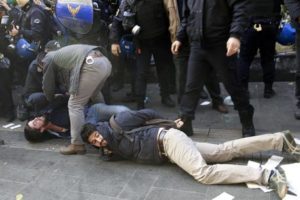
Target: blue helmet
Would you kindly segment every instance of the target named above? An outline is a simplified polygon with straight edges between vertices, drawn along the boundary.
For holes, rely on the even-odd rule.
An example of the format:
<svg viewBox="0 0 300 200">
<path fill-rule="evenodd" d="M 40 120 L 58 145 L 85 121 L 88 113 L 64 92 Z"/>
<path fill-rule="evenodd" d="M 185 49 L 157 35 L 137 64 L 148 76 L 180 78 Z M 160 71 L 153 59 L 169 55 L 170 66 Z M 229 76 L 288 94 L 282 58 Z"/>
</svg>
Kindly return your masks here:
<svg viewBox="0 0 300 200">
<path fill-rule="evenodd" d="M 38 44 L 34 43 L 30 43 L 23 38 L 19 39 L 16 45 L 16 52 L 18 56 L 24 59 L 33 59 L 36 55 L 36 53 L 38 49 Z"/>
<path fill-rule="evenodd" d="M 292 27 L 291 23 L 284 23 L 282 27 L 279 32 L 278 36 L 277 37 L 277 42 L 282 45 L 291 45 L 295 43 L 296 32 L 295 28 Z"/>
<path fill-rule="evenodd" d="M 121 54 L 124 56 L 134 56 L 135 54 L 135 52 L 136 48 L 133 40 L 133 36 L 132 34 L 128 34 L 123 36 L 122 37 L 120 41 Z"/>
</svg>

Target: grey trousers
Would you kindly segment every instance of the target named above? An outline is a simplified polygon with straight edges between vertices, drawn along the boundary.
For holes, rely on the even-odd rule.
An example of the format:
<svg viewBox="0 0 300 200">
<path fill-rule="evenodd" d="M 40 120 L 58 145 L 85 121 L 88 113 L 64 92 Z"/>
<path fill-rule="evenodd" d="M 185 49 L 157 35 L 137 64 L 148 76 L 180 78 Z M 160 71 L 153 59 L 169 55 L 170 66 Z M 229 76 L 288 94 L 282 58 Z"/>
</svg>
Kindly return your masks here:
<svg viewBox="0 0 300 200">
<path fill-rule="evenodd" d="M 268 170 L 256 169 L 248 166 L 229 164 L 215 164 L 209 165 L 206 163 L 212 163 L 225 162 L 237 157 L 241 157 L 245 155 L 262 151 L 275 150 L 282 151 L 283 145 L 283 133 L 268 134 L 229 141 L 218 145 L 214 144 L 194 142 L 182 132 L 176 129 L 169 129 L 163 140 L 164 147 L 166 155 L 169 159 L 195 178 L 198 181 L 204 184 L 230 184 L 250 182 L 256 183 L 267 186 L 270 173 Z"/>
<path fill-rule="evenodd" d="M 94 103 L 103 102 L 103 97 L 101 92 L 102 86 L 103 88 L 105 82 L 111 73 L 111 69 L 112 67 L 110 62 L 105 56 L 94 58 L 94 64 L 88 64 L 84 63 L 81 70 L 79 87 L 76 95 L 71 95 L 68 102 L 69 115 L 70 119 L 71 129 L 71 144 L 83 144 L 80 134 L 85 121 L 84 114 L 84 106 L 89 102 L 90 98 Z"/>
</svg>

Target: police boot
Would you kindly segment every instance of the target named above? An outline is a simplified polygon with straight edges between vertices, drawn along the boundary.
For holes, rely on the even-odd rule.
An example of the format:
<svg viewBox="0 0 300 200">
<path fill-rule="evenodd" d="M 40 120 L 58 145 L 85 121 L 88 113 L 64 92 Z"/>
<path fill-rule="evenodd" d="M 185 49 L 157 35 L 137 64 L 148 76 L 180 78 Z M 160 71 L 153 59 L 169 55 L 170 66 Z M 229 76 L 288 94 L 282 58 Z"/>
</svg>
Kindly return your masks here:
<svg viewBox="0 0 300 200">
<path fill-rule="evenodd" d="M 191 136 L 195 133 L 193 133 L 192 120 L 190 117 L 182 116 L 180 117 L 183 122 L 184 123 L 182 127 L 180 127 L 180 130 L 186 134 L 187 136 Z"/>
<path fill-rule="evenodd" d="M 255 136 L 255 129 L 253 124 L 253 120 L 254 110 L 253 106 L 249 105 L 249 108 L 244 110 L 239 110 L 239 115 L 242 126 L 242 133 L 243 137 L 248 137 Z"/>
<path fill-rule="evenodd" d="M 272 84 L 265 84 L 264 93 L 264 98 L 271 98 L 272 97 L 276 94 L 272 87 Z"/>
</svg>

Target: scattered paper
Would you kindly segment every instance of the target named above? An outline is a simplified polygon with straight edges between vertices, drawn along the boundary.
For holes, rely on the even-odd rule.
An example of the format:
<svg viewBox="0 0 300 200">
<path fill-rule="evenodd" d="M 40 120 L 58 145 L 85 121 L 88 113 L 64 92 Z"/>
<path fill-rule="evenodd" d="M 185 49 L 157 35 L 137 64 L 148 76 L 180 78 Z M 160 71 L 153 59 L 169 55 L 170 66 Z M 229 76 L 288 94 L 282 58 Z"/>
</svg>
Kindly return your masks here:
<svg viewBox="0 0 300 200">
<path fill-rule="evenodd" d="M 10 123 L 2 126 L 4 128 L 8 128 L 14 125 L 14 123 Z"/>
<path fill-rule="evenodd" d="M 223 193 L 216 197 L 211 200 L 233 200 L 235 197 L 225 192 L 223 192 Z"/>
<path fill-rule="evenodd" d="M 21 125 L 20 124 L 10 127 L 10 129 L 15 129 L 21 127 Z"/>
<path fill-rule="evenodd" d="M 264 168 L 269 169 L 267 170 L 272 170 L 276 168 L 280 163 L 283 159 L 283 157 L 274 155 L 272 157 L 271 155 L 271 159 L 270 157 L 267 162 L 263 167 Z"/>
<path fill-rule="evenodd" d="M 273 155 L 271 158 L 269 158 L 265 165 L 259 165 L 261 164 L 253 161 L 248 161 L 247 167 L 248 166 L 258 169 L 261 168 L 265 168 L 271 170 L 276 168 L 280 163 L 283 159 L 283 157 Z M 259 188 L 260 189 L 264 192 L 269 192 L 273 190 L 271 189 L 266 186 L 259 185 L 255 183 L 246 183 L 247 187 L 250 189 L 255 189 Z"/>
<path fill-rule="evenodd" d="M 209 101 L 205 101 L 200 104 L 201 106 L 205 106 L 211 104 L 211 102 Z"/>
<path fill-rule="evenodd" d="M 300 145 L 300 139 L 296 138 L 294 138 L 294 139 L 296 143 L 296 144 Z"/>
<path fill-rule="evenodd" d="M 287 194 L 283 199 L 284 200 L 299 200 L 300 198 L 299 197 Z"/>
<path fill-rule="evenodd" d="M 295 194 L 297 195 L 297 199 L 299 200 L 300 198 L 300 181 L 299 183 L 300 177 L 300 170 L 299 172 L 300 167 L 300 163 L 292 163 L 294 164 L 290 164 L 282 165 L 281 167 L 285 172 L 286 177 L 287 179 L 287 183 L 290 191 Z M 291 200 L 291 197 L 290 198 Z"/>
<path fill-rule="evenodd" d="M 23 200 L 23 195 L 21 194 L 17 194 L 16 196 L 16 200 Z"/>
</svg>

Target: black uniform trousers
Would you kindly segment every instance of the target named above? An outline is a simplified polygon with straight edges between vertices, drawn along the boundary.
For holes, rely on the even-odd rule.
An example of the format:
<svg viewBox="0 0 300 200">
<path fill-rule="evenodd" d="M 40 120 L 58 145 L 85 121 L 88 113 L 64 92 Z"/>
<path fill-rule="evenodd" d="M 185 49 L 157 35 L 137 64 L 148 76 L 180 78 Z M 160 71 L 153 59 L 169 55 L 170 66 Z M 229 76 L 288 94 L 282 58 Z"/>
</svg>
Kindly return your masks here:
<svg viewBox="0 0 300 200">
<path fill-rule="evenodd" d="M 187 81 L 184 94 L 181 101 L 180 105 L 180 109 L 181 115 L 189 118 L 194 119 L 196 109 L 198 104 L 199 96 L 200 92 L 203 87 L 204 83 L 210 78 L 209 74 L 213 71 L 215 71 L 220 79 L 223 83 L 226 89 L 231 96 L 237 110 L 240 111 L 248 111 L 254 108 L 249 104 L 249 99 L 245 89 L 241 85 L 238 79 L 237 74 L 237 60 L 236 55 L 229 57 L 226 56 L 226 51 L 227 51 L 225 43 L 220 45 L 209 48 L 202 48 L 200 41 L 191 41 L 191 50 L 189 59 L 187 77 Z"/>
<path fill-rule="evenodd" d="M 175 66 L 177 71 L 176 72 L 178 83 L 177 81 L 178 87 L 177 85 L 178 91 L 178 103 L 180 103 L 183 94 L 184 94 L 187 76 L 187 74 L 188 62 L 190 53 L 190 49 L 189 45 L 183 45 L 180 49 L 180 51 L 178 55 L 174 55 L 173 58 Z M 205 85 L 207 89 L 214 104 L 218 105 L 223 103 L 223 99 L 220 95 L 221 91 L 220 92 L 219 82 L 215 72 L 213 70 L 208 79 L 206 79 Z"/>
<path fill-rule="evenodd" d="M 276 39 L 278 31 L 278 24 L 273 24 L 269 25 L 262 25 L 262 30 L 258 32 L 252 26 L 247 29 L 242 37 L 240 55 L 238 67 L 238 75 L 241 81 L 243 86 L 248 89 L 249 76 L 249 72 L 250 66 L 259 48 L 261 65 L 263 70 L 263 80 L 266 86 L 271 87 L 274 81 L 275 75 L 275 61 L 274 57 L 275 53 L 275 47 Z"/>
<path fill-rule="evenodd" d="M 170 94 L 169 90 L 170 84 L 170 71 L 171 67 L 174 67 L 172 56 L 170 48 L 171 47 L 171 43 L 168 35 L 162 37 L 148 40 L 139 40 L 139 46 L 140 52 L 138 52 L 136 60 L 136 80 L 135 84 L 137 101 L 144 101 L 146 93 L 146 89 L 148 73 L 150 64 L 151 55 L 153 55 L 155 62 L 156 69 L 158 77 L 158 80 L 160 88 L 160 94 L 162 98 Z"/>
<path fill-rule="evenodd" d="M 296 66 L 295 83 L 296 86 L 295 90 L 295 94 L 297 101 L 297 106 L 300 110 L 300 30 L 299 28 L 295 29 L 297 30 L 296 35 L 296 46 L 297 50 L 296 57 Z"/>
</svg>

